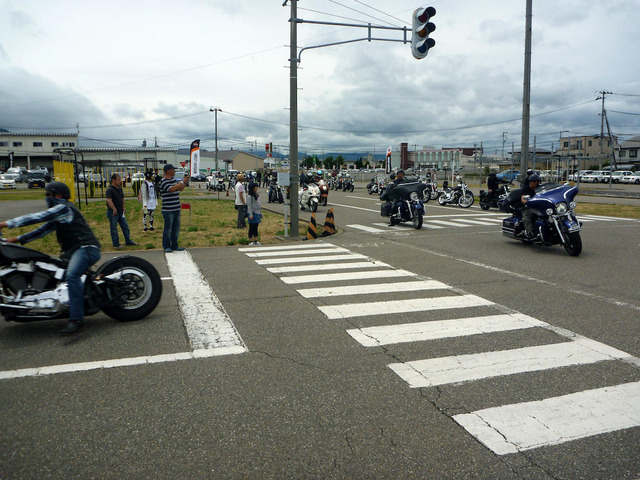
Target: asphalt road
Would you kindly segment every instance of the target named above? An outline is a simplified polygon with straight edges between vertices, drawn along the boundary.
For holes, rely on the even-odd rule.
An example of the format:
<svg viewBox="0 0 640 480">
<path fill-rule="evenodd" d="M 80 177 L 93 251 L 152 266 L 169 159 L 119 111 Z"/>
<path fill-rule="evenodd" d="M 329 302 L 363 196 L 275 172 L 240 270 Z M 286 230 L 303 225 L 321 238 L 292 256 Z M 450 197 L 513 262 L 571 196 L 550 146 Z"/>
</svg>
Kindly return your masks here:
<svg viewBox="0 0 640 480">
<path fill-rule="evenodd" d="M 0 456 L 0 478 L 346 478 L 511 479 L 638 478 L 640 474 L 640 408 L 633 390 L 640 380 L 640 295 L 637 289 L 640 221 L 583 217 L 583 253 L 575 259 L 558 247 L 527 247 L 500 235 L 498 211 L 427 205 L 424 229 L 417 231 L 408 226 L 386 227 L 375 199 L 359 188 L 354 194 L 330 192 L 330 203 L 341 234 L 312 242 L 283 243 L 284 249 L 233 247 L 193 250 L 186 253 L 139 252 L 156 266 L 165 280 L 162 302 L 153 314 L 140 322 L 122 323 L 98 313 L 87 321 L 87 332 L 70 338 L 58 337 L 61 321 L 0 325 L 0 427 L 4 441 Z M 219 302 L 223 316 L 233 323 L 240 350 L 228 349 L 221 333 L 203 351 L 189 325 L 208 322 L 208 307 Z M 194 263 L 199 271 L 187 282 L 176 268 Z M 322 207 L 316 215 L 320 226 L 328 208 Z M 209 285 L 211 294 L 198 289 L 199 281 Z M 60 372 L 35 368 L 57 365 Z"/>
</svg>

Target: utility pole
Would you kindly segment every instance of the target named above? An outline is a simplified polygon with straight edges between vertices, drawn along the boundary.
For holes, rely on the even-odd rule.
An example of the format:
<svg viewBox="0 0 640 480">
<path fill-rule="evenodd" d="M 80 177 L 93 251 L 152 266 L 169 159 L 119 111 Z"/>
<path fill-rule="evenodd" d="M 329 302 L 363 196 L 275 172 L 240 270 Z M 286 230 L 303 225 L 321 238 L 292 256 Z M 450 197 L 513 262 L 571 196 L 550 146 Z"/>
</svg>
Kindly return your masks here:
<svg viewBox="0 0 640 480">
<path fill-rule="evenodd" d="M 218 169 L 218 146 L 217 139 L 218 141 L 218 136 L 217 117 L 218 111 L 222 110 L 216 107 L 217 108 L 209 108 L 211 109 L 209 110 L 214 112 L 215 124 L 215 142 L 214 146 L 215 152 L 214 151 L 215 165 L 215 169 L 217 175 Z"/>
<path fill-rule="evenodd" d="M 532 0 L 527 0 L 526 5 L 525 50 L 524 72 L 523 95 L 522 129 L 521 140 L 521 155 L 520 170 L 524 173 L 528 169 L 529 139 L 530 103 L 531 64 L 531 48 L 532 26 Z"/>
<path fill-rule="evenodd" d="M 600 143 L 599 170 L 602 170 L 602 161 L 604 157 L 604 129 L 605 107 L 605 98 L 606 94 L 610 94 L 613 92 L 605 91 L 604 90 L 599 92 L 601 97 L 597 98 L 602 100 L 601 113 L 601 122 Z"/>
<path fill-rule="evenodd" d="M 297 25 L 298 21 L 297 14 L 297 0 L 290 0 L 291 5 L 290 18 L 290 110 L 290 156 L 289 160 L 290 168 L 290 220 L 291 224 L 290 235 L 292 239 L 297 240 L 299 235 L 298 187 L 299 183 L 298 160 L 298 122 L 297 99 L 297 64 L 298 60 L 297 43 Z M 288 0 L 284 0 L 283 6 L 286 6 Z"/>
<path fill-rule="evenodd" d="M 509 133 L 507 132 L 502 132 L 502 163 L 504 164 L 505 160 L 505 156 L 504 147 L 505 149 L 506 135 Z"/>
</svg>

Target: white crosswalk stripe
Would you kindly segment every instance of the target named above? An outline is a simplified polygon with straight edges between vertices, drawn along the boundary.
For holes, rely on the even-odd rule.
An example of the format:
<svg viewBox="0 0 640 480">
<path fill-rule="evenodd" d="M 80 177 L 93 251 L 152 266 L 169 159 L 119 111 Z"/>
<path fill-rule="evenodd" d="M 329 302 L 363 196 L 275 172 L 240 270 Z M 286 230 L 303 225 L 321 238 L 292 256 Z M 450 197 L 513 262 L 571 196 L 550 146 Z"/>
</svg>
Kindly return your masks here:
<svg viewBox="0 0 640 480">
<path fill-rule="evenodd" d="M 436 280 L 425 278 L 331 244 L 313 245 L 304 248 L 268 247 L 239 249 L 287 284 L 322 283 L 322 287 L 298 288 L 298 293 L 316 304 L 316 308 L 331 320 L 356 318 L 380 324 L 345 330 L 362 347 L 390 349 L 397 345 L 488 335 L 498 333 L 545 331 L 556 336 L 556 340 L 546 344 L 483 352 L 395 362 L 388 365 L 410 388 L 450 387 L 459 388 L 465 384 L 491 378 L 501 380 L 532 372 L 552 372 L 558 369 L 621 361 L 639 367 L 640 360 L 627 353 L 520 313 L 504 313 L 504 308 L 478 296 L 467 294 Z M 590 390 L 527 402 L 519 402 L 452 415 L 454 420 L 488 448 L 499 455 L 559 444 L 603 433 L 640 426 L 640 381 Z M 501 217 L 441 219 L 437 228 L 500 224 Z M 309 257 L 320 270 L 348 270 L 344 272 L 300 275 L 288 274 L 307 270 Z M 428 312 L 430 320 L 399 324 L 407 314 L 418 315 Z M 419 297 L 399 299 L 393 297 L 406 292 L 421 292 Z M 381 232 L 396 230 L 376 223 L 384 228 Z M 487 314 L 487 309 L 500 310 L 494 314 Z M 475 313 L 478 308 L 484 309 L 481 314 Z M 455 312 L 466 313 L 456 317 Z M 513 395 L 520 400 L 518 392 Z"/>
<path fill-rule="evenodd" d="M 474 214 L 445 215 L 434 217 L 425 216 L 422 228 L 427 230 L 431 229 L 456 228 L 461 228 L 473 226 L 497 226 L 501 225 L 506 215 L 493 213 L 488 213 L 481 216 Z M 405 226 L 389 226 L 388 224 L 380 222 L 374 222 L 371 226 L 359 224 L 349 224 L 345 226 L 351 228 L 373 234 L 381 234 L 396 231 L 406 232 L 411 230 L 407 228 L 409 224 Z M 593 215 L 578 215 L 578 220 L 585 223 L 604 221 L 605 222 L 612 222 L 622 220 L 630 220 L 622 218 Z"/>
</svg>

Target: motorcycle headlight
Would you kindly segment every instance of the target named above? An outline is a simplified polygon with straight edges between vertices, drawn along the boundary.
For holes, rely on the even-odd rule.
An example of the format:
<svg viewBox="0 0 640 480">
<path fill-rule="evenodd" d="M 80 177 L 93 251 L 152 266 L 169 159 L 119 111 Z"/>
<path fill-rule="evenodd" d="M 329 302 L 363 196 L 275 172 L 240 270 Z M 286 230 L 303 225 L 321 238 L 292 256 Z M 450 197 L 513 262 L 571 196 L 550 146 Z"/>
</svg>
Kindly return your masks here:
<svg viewBox="0 0 640 480">
<path fill-rule="evenodd" d="M 560 214 L 564 214 L 568 211 L 568 207 L 566 203 L 562 202 L 561 202 L 556 205 L 556 209 L 559 215 Z"/>
<path fill-rule="evenodd" d="M 577 205 L 576 202 L 572 202 L 569 204 L 569 208 L 571 209 L 575 209 Z"/>
<path fill-rule="evenodd" d="M 416 201 L 420 198 L 419 197 L 417 192 L 411 192 L 410 194 L 410 198 L 412 201 Z"/>
<path fill-rule="evenodd" d="M 550 208 L 546 210 L 546 214 L 549 216 L 553 215 L 554 211 L 554 210 Z"/>
</svg>

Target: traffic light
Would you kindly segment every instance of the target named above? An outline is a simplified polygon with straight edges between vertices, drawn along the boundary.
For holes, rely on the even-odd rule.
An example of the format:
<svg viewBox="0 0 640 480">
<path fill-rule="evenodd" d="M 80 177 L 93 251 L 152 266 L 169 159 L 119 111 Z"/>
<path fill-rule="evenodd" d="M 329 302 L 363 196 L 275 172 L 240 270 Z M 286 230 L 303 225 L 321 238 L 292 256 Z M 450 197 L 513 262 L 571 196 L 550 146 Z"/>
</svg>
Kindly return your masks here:
<svg viewBox="0 0 640 480">
<path fill-rule="evenodd" d="M 421 59 L 426 57 L 430 48 L 435 47 L 435 40 L 429 37 L 430 33 L 434 31 L 436 28 L 435 24 L 429 21 L 436 13 L 435 7 L 428 7 L 423 9 L 421 8 L 416 9 L 413 13 L 412 20 L 412 54 L 417 59 Z"/>
</svg>

